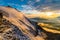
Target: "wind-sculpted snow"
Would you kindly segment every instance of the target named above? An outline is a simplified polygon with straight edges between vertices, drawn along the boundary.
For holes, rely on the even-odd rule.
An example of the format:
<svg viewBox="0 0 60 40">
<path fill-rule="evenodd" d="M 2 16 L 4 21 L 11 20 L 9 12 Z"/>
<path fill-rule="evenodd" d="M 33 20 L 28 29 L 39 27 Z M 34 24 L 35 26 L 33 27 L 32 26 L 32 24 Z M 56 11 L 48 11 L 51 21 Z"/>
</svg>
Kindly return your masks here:
<svg viewBox="0 0 60 40">
<path fill-rule="evenodd" d="M 0 38 L 2 38 L 5 40 L 39 40 L 43 40 L 43 38 L 39 36 L 37 36 L 38 34 L 38 29 L 37 31 L 38 28 L 36 23 L 35 22 L 31 22 L 27 17 L 26 18 L 24 14 L 20 12 L 15 9 L 8 7 L 4 7 L 0 6 L 0 13 L 3 13 L 3 19 L 6 19 L 2 21 L 4 22 L 3 23 L 0 27 L 4 29 L 2 34 L 1 32 L 0 34 Z M 0 33 L 1 31 L 3 29 L 0 29 Z M 19 38 L 17 39 L 12 39 L 14 38 Z M 20 35 L 24 35 L 25 36 L 20 36 Z M 4 26 L 5 27 L 2 26 L 3 24 Z M 7 25 L 7 26 L 6 27 L 6 25 Z M 5 30 L 5 28 L 6 28 L 6 29 Z M 15 30 L 15 31 L 14 32 L 14 30 Z M 6 35 L 6 33 L 7 33 L 7 34 Z M 11 33 L 11 34 L 10 35 L 10 33 Z M 8 37 L 8 35 L 9 35 L 9 36 Z M 1 37 L 1 36 L 2 36 L 3 37 Z M 4 39 L 4 38 L 5 38 L 6 39 Z M 11 39 L 8 39 L 9 38 Z M 21 38 L 22 38 L 23 39 L 21 39 Z"/>
</svg>

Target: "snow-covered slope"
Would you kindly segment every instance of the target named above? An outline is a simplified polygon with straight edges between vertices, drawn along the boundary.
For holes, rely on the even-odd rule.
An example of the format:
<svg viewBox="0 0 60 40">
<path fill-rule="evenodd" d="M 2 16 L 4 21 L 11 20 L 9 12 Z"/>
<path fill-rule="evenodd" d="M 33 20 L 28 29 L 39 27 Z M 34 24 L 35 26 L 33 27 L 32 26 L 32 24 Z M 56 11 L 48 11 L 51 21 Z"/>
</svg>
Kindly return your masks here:
<svg viewBox="0 0 60 40">
<path fill-rule="evenodd" d="M 3 18 L 7 20 L 10 22 L 6 23 L 6 25 L 10 26 L 11 28 L 13 28 L 15 31 L 16 29 L 14 29 L 14 26 L 17 27 L 23 34 L 27 35 L 31 40 L 45 40 L 42 37 L 39 36 L 36 36 L 37 35 L 37 30 L 36 27 L 37 26 L 35 22 L 32 22 L 22 13 L 18 11 L 17 10 L 9 7 L 2 7 L 2 6 L 0 6 L 0 12 L 3 13 Z M 20 34 L 20 32 L 16 31 L 16 33 L 18 32 L 18 34 Z M 8 31 L 12 30 L 12 29 L 9 30 L 8 28 Z M 2 24 L 5 25 L 5 24 Z M 8 40 L 8 39 L 5 39 Z M 7 29 L 6 30 L 7 31 Z M 34 35 L 36 35 L 34 36 Z M 17 37 L 19 37 L 17 36 Z M 7 21 L 6 22 L 7 22 Z M 4 23 L 4 22 L 3 22 Z M 8 24 L 9 24 L 9 25 Z M 15 36 L 16 36 L 16 35 Z M 35 36 L 36 36 L 36 37 Z M 0 38 L 1 38 L 1 37 Z M 27 39 L 26 40 L 27 40 Z"/>
</svg>

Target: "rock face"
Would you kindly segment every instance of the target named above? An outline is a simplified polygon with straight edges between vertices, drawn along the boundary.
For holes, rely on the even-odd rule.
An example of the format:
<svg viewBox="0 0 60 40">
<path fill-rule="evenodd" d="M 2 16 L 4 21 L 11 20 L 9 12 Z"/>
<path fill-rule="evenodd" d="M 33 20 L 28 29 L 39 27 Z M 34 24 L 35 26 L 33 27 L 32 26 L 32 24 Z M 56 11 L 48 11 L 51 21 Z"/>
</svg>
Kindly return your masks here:
<svg viewBox="0 0 60 40">
<path fill-rule="evenodd" d="M 3 23 L 4 24 L 0 25 L 0 40 L 30 40 L 28 36 L 24 35 L 19 29 L 20 28 L 16 28 L 18 27 L 12 24 L 12 23 L 5 19 L 3 19 Z"/>
<path fill-rule="evenodd" d="M 38 29 L 39 29 L 35 22 L 30 21 L 27 17 L 24 16 L 24 14 L 12 8 L 8 7 L 2 7 L 1 5 L 0 10 L 0 11 L 3 15 L 3 20 L 2 18 L 3 21 L 1 25 L 0 26 L 0 40 L 44 40 L 41 36 L 37 36 L 38 34 Z"/>
</svg>

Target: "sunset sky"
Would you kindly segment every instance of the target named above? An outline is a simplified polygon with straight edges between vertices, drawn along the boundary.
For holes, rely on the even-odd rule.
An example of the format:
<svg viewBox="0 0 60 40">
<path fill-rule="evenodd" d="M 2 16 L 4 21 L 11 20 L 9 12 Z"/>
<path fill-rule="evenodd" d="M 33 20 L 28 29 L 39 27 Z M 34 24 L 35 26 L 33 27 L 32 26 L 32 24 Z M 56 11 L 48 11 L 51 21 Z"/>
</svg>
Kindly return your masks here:
<svg viewBox="0 0 60 40">
<path fill-rule="evenodd" d="M 40 11 L 44 11 L 48 10 L 52 11 L 51 10 L 55 11 L 58 10 L 60 11 L 60 0 L 0 0 L 0 6 L 8 6 L 8 5 L 12 7 L 17 9 L 17 10 L 29 13 L 40 13 Z"/>
</svg>

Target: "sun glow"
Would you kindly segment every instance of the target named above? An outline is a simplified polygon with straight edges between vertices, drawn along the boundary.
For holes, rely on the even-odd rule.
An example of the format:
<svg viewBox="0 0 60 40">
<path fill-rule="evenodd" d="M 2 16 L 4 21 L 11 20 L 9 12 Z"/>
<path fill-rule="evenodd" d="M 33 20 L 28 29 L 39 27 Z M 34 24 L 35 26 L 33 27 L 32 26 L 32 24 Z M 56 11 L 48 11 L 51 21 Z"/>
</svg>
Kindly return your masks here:
<svg viewBox="0 0 60 40">
<path fill-rule="evenodd" d="M 46 12 L 47 17 L 48 16 L 50 16 L 54 13 L 52 12 Z"/>
<path fill-rule="evenodd" d="M 40 14 L 40 17 L 43 18 L 47 19 L 51 19 L 55 18 L 59 16 L 57 13 L 53 12 L 49 11 L 51 12 L 44 12 Z"/>
</svg>

